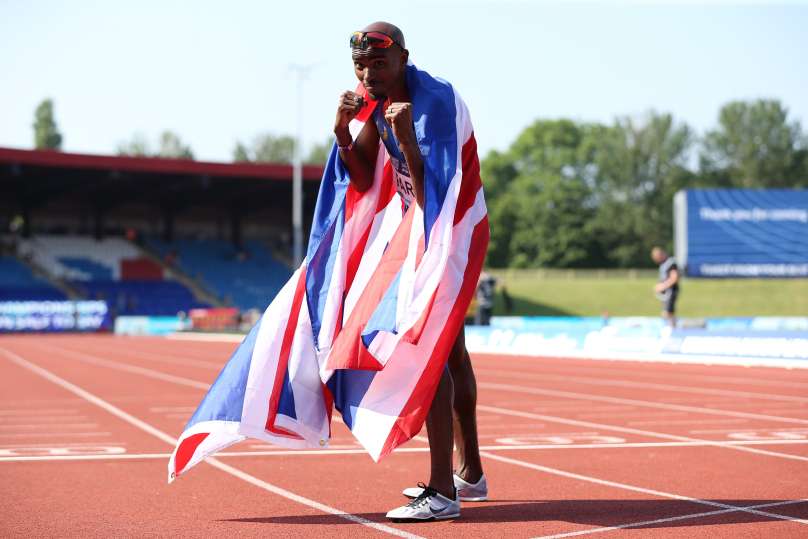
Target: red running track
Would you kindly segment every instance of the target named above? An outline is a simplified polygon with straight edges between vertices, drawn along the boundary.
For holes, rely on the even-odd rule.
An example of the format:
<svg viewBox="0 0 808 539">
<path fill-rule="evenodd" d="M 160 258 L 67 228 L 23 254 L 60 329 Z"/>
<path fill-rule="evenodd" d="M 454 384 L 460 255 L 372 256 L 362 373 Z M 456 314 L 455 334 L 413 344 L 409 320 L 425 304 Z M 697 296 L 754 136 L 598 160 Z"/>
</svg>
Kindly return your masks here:
<svg viewBox="0 0 808 539">
<path fill-rule="evenodd" d="M 479 386 L 479 426 L 491 501 L 465 504 L 458 521 L 392 525 L 383 513 L 405 501 L 399 490 L 428 478 L 428 457 L 426 441 L 420 436 L 380 464 L 374 464 L 339 424 L 329 451 L 291 452 L 250 440 L 231 448 L 167 486 L 165 466 L 175 438 L 236 344 L 91 335 L 87 336 L 5 336 L 0 343 L 0 537 L 61 536 L 319 536 L 356 538 L 367 536 L 440 537 L 451 534 L 478 537 L 616 536 L 657 537 L 808 537 L 808 370 L 508 357 L 477 355 L 473 358 Z"/>
</svg>

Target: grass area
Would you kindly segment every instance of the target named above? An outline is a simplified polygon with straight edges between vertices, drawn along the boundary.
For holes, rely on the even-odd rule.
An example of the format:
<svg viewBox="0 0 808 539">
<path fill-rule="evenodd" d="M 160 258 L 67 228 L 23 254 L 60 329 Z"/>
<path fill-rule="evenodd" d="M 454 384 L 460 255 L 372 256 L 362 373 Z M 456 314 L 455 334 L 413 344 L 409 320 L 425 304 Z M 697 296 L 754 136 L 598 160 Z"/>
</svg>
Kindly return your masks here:
<svg viewBox="0 0 808 539">
<path fill-rule="evenodd" d="M 492 270 L 500 286 L 505 285 L 513 300 L 513 315 L 565 316 L 599 316 L 606 312 L 613 316 L 657 316 L 662 305 L 653 296 L 653 287 L 656 281 L 656 271 L 589 271 L 581 272 Z M 684 279 L 682 283 L 677 307 L 678 315 L 685 317 L 749 316 L 808 316 L 808 279 Z M 494 315 L 506 315 L 501 293 L 496 294 Z"/>
</svg>

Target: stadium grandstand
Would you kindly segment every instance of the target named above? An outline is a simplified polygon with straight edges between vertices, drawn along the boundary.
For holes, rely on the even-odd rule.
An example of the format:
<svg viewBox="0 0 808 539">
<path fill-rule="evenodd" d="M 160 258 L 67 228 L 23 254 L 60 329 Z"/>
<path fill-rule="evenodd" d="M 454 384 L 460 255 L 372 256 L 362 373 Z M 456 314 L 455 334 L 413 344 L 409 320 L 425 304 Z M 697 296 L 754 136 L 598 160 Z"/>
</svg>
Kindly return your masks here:
<svg viewBox="0 0 808 539">
<path fill-rule="evenodd" d="M 241 311 L 264 308 L 290 275 L 292 167 L 284 164 L 216 163 L 174 159 L 93 155 L 0 148 L 0 301 L 37 302 L 67 300 L 104 301 L 112 318 L 119 315 L 172 316 L 197 308 L 233 307 Z M 304 222 L 310 223 L 322 169 L 316 166 L 303 167 Z"/>
</svg>

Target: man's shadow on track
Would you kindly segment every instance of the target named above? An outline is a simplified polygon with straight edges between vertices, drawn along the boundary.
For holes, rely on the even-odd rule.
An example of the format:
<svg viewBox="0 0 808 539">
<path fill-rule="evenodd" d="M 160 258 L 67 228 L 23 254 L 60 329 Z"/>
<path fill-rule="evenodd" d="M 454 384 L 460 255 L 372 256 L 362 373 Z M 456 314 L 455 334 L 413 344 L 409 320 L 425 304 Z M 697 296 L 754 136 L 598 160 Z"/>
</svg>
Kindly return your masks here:
<svg viewBox="0 0 808 539">
<path fill-rule="evenodd" d="M 747 512 L 737 511 L 659 522 L 652 521 L 702 513 L 713 513 L 723 511 L 722 507 L 713 507 L 686 501 L 653 499 L 649 500 L 493 500 L 486 502 L 463 504 L 461 518 L 456 521 L 456 525 L 487 523 L 558 521 L 604 527 L 647 522 L 635 528 L 661 528 L 768 522 L 779 519 Z M 332 515 L 302 515 L 296 516 L 252 517 L 228 519 L 223 521 L 232 522 L 288 525 L 293 524 L 307 525 L 316 524 L 353 524 L 348 520 Z M 778 502 L 782 500 L 729 500 L 720 499 L 711 501 L 727 505 L 746 507 Z M 796 513 L 791 505 L 758 508 L 757 510 L 787 515 Z M 383 513 L 360 513 L 354 515 L 376 522 L 388 523 Z M 804 518 L 806 511 L 804 505 L 799 515 Z"/>
</svg>

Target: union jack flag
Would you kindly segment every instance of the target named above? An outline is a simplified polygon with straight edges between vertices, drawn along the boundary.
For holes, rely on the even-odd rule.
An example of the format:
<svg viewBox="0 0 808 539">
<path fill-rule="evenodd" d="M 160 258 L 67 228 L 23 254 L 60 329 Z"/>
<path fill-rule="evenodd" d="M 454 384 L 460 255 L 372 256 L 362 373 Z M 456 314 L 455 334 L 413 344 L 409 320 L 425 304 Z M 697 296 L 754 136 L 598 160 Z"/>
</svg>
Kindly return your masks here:
<svg viewBox="0 0 808 539">
<path fill-rule="evenodd" d="M 332 410 L 336 408 L 350 431 L 376 461 L 416 435 L 422 428 L 451 347 L 462 325 L 483 264 L 489 236 L 488 222 L 475 140 L 467 108 L 452 85 L 410 64 L 405 72 L 412 103 L 415 132 L 424 162 L 424 208 L 412 203 L 404 212 L 401 197 L 397 192 L 389 156 L 381 141 L 372 188 L 360 194 L 354 187 L 334 145 L 321 183 L 306 258 L 233 354 L 185 427 L 167 467 L 170 481 L 206 457 L 248 437 L 292 448 L 328 447 Z M 349 126 L 355 139 L 377 105 L 360 86 L 367 104 Z"/>
</svg>

